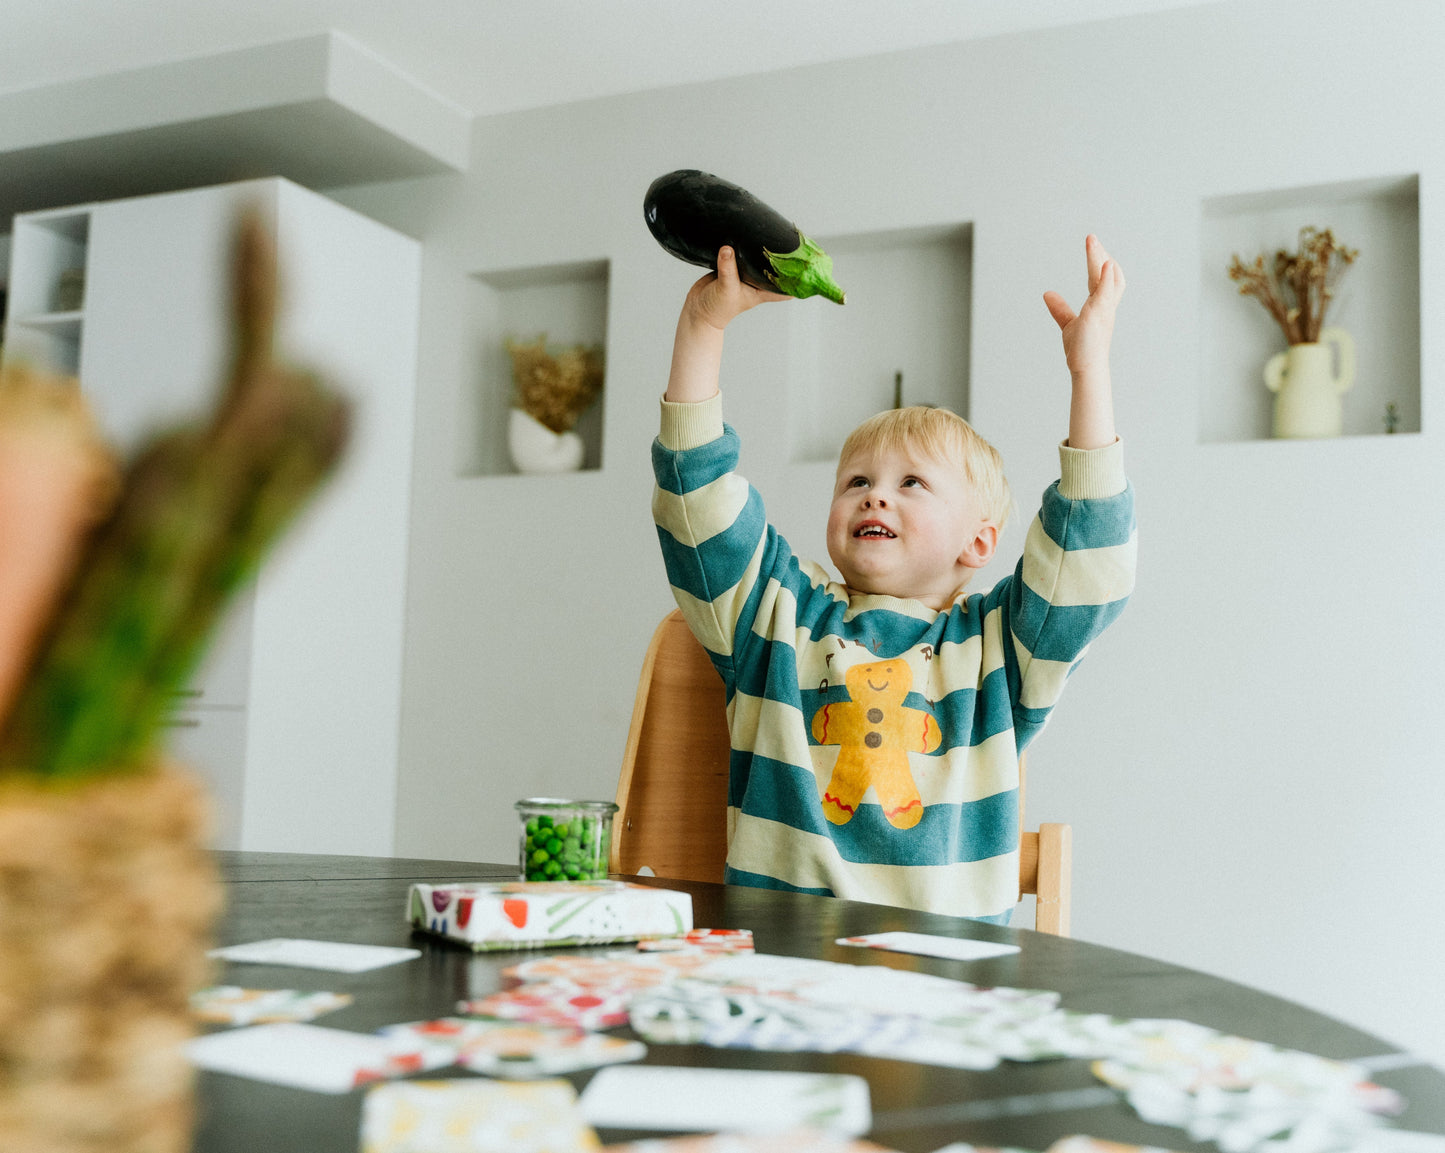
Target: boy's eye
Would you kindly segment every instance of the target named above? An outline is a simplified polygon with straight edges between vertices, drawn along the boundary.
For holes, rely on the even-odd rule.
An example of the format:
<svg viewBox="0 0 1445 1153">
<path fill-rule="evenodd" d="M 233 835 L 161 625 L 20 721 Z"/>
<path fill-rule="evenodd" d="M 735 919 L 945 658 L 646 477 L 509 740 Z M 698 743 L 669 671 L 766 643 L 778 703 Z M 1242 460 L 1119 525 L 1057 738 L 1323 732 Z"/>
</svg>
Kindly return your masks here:
<svg viewBox="0 0 1445 1153">
<path fill-rule="evenodd" d="M 913 476 L 909 476 L 902 481 L 901 486 L 905 488 L 918 486 L 922 484 L 922 481 L 918 478 Z"/>
<path fill-rule="evenodd" d="M 862 476 L 856 476 L 850 480 L 849 485 L 851 487 L 865 487 L 868 483 L 867 478 Z"/>
</svg>

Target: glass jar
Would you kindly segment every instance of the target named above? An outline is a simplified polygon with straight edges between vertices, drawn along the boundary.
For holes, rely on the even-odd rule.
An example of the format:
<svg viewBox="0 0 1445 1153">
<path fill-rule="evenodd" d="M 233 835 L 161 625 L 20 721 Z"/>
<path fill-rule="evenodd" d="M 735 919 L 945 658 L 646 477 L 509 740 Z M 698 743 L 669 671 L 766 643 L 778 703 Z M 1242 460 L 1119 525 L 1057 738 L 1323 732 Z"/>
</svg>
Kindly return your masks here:
<svg viewBox="0 0 1445 1153">
<path fill-rule="evenodd" d="M 515 805 L 520 821 L 519 873 L 521 879 L 532 881 L 572 881 L 604 879 L 608 872 L 613 817 L 619 807 L 611 801 L 584 801 L 553 798 L 532 798 L 519 801 Z"/>
</svg>

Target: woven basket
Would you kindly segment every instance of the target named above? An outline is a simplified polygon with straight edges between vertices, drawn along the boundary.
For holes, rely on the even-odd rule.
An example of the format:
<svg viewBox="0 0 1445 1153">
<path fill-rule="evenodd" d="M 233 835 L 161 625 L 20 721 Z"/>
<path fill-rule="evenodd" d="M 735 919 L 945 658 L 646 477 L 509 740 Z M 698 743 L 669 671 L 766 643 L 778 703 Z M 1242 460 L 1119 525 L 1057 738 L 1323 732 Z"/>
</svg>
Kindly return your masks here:
<svg viewBox="0 0 1445 1153">
<path fill-rule="evenodd" d="M 193 1077 L 182 1047 L 192 1032 L 187 999 L 208 980 L 211 931 L 221 905 L 221 885 L 206 845 L 209 814 L 205 791 L 194 777 L 171 766 L 61 786 L 14 780 L 0 781 L 0 1153 L 180 1153 L 190 1147 Z"/>
</svg>

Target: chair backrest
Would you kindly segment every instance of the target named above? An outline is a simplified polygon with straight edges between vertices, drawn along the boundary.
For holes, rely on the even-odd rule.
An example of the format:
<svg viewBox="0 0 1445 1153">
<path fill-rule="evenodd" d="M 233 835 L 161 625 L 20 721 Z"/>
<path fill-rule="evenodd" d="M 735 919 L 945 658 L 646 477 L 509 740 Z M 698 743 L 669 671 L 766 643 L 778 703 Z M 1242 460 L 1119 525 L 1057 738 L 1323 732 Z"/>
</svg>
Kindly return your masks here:
<svg viewBox="0 0 1445 1153">
<path fill-rule="evenodd" d="M 722 881 L 727 850 L 727 803 L 730 748 L 723 685 L 704 649 L 693 637 L 679 611 L 673 610 L 658 624 L 644 659 L 616 795 L 619 811 L 614 826 L 610 864 L 611 871 L 635 876 L 646 866 L 659 877 L 710 882 Z M 1071 829 L 1067 824 L 1043 824 L 1037 832 L 1021 831 L 1020 893 L 1037 895 L 1036 928 L 1065 937 L 1069 932 Z M 1021 758 L 1020 818 L 1026 764 Z"/>
<path fill-rule="evenodd" d="M 723 683 L 702 646 L 693 637 L 679 611 L 673 609 L 657 627 L 644 658 L 616 796 L 619 811 L 614 821 L 610 870 L 635 876 L 645 865 L 660 877 L 721 883 L 727 850 L 727 803 L 730 748 Z"/>
</svg>

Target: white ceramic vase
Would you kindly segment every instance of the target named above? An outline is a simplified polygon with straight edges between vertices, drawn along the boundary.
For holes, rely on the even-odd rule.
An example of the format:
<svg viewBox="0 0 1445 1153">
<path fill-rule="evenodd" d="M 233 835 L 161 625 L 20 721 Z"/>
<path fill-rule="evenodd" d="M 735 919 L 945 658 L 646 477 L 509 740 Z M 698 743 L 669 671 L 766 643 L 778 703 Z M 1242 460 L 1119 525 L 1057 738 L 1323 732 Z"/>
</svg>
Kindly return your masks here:
<svg viewBox="0 0 1445 1153">
<path fill-rule="evenodd" d="M 520 472 L 530 474 L 574 471 L 580 468 L 584 457 L 584 444 L 580 436 L 574 432 L 555 433 L 522 409 L 511 408 L 508 434 L 508 444 L 513 463 Z"/>
<path fill-rule="evenodd" d="M 1353 385 L 1355 374 L 1355 347 L 1349 333 L 1342 329 L 1328 327 L 1321 330 L 1319 342 L 1291 345 L 1287 351 L 1271 357 L 1264 369 L 1264 383 L 1274 395 L 1273 436 L 1281 438 L 1319 438 L 1340 436 L 1342 431 L 1342 395 Z"/>
</svg>

